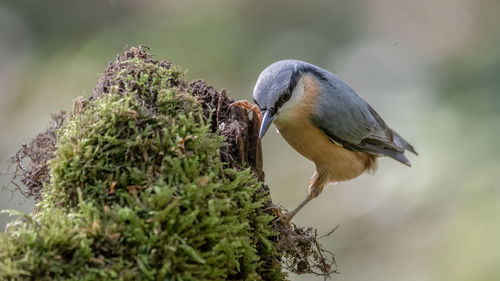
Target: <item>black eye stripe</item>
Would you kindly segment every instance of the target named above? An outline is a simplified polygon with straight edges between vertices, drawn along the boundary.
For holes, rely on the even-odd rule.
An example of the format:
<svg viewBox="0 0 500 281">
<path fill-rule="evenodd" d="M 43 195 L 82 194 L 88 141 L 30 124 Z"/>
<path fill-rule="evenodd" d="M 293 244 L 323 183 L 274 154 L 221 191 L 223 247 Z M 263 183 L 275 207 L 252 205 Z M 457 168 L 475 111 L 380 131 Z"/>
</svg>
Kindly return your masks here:
<svg viewBox="0 0 500 281">
<path fill-rule="evenodd" d="M 299 80 L 303 74 L 309 74 L 313 76 L 317 79 L 325 82 L 330 83 L 323 73 L 320 72 L 314 68 L 310 66 L 302 66 L 295 70 L 291 76 L 287 89 L 283 92 L 275 103 L 274 108 L 275 112 L 278 112 L 280 107 L 290 99 L 293 91 L 297 85 Z"/>
<path fill-rule="evenodd" d="M 287 91 L 282 94 L 275 103 L 274 108 L 278 109 L 286 102 L 291 98 L 291 92 L 287 90 Z"/>
<path fill-rule="evenodd" d="M 283 92 L 275 103 L 274 108 L 278 111 L 280 107 L 290 99 L 293 91 L 298 83 L 299 80 L 303 73 L 303 69 L 298 69 L 291 76 L 288 88 Z"/>
</svg>

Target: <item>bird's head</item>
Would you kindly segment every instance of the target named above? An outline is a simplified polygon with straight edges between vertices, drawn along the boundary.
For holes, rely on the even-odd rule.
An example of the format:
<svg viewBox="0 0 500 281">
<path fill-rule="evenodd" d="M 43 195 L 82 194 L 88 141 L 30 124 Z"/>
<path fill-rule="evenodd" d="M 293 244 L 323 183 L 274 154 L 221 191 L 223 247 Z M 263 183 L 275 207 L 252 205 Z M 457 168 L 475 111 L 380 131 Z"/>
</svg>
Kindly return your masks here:
<svg viewBox="0 0 500 281">
<path fill-rule="evenodd" d="M 309 74 L 313 77 L 321 76 L 321 69 L 311 64 L 302 61 L 294 60 L 283 60 L 274 63 L 265 68 L 260 75 L 256 83 L 253 94 L 254 101 L 262 112 L 262 121 L 259 134 L 259 138 L 263 137 L 274 120 L 294 110 L 295 106 L 300 103 L 303 96 L 304 81 L 312 81 L 301 79 L 304 74 Z"/>
</svg>

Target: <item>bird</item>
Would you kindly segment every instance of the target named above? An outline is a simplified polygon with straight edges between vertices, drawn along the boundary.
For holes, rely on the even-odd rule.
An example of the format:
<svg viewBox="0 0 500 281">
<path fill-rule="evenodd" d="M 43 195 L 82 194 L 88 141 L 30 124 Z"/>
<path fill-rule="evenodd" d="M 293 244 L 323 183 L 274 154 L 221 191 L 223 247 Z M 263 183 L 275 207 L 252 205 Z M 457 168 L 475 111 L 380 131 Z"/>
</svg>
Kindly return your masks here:
<svg viewBox="0 0 500 281">
<path fill-rule="evenodd" d="M 259 139 L 263 138 L 273 122 L 280 134 L 292 148 L 315 164 L 315 171 L 308 186 L 306 198 L 292 211 L 281 215 L 281 219 L 289 222 L 306 204 L 319 195 L 327 184 L 347 181 L 357 177 L 366 171 L 375 171 L 378 156 L 387 156 L 407 166 L 411 166 L 410 162 L 404 154 L 406 150 L 418 155 L 414 147 L 393 130 L 386 123 L 374 109 L 349 86 L 336 75 L 318 66 L 299 60 L 280 60 L 266 67 L 260 74 L 254 87 L 253 96 L 254 105 L 247 101 L 238 101 L 232 104 L 257 112 L 260 122 Z"/>
</svg>

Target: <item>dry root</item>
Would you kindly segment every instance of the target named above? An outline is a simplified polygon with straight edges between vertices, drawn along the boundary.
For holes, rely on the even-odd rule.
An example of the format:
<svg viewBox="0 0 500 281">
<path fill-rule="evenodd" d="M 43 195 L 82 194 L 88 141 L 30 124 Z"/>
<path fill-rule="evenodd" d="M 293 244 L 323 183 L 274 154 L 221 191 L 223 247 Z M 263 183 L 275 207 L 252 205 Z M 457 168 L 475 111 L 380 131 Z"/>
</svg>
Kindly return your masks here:
<svg viewBox="0 0 500 281">
<path fill-rule="evenodd" d="M 327 234 L 319 237 L 316 229 L 309 227 L 301 227 L 289 222 L 284 222 L 278 218 L 273 223 L 273 227 L 280 233 L 276 242 L 276 249 L 282 253 L 282 263 L 284 268 L 291 272 L 298 274 L 311 274 L 325 277 L 325 281 L 333 273 L 338 273 L 334 253 L 328 250 L 324 249 L 318 240 L 322 238 L 330 236 L 339 227 L 337 226 Z M 273 206 L 269 208 L 276 214 L 279 213 L 287 213 L 283 207 L 277 207 Z"/>
<path fill-rule="evenodd" d="M 49 171 L 46 162 L 54 157 L 55 146 L 57 139 L 57 131 L 62 125 L 66 117 L 66 112 L 62 111 L 58 114 L 52 115 L 52 125 L 46 131 L 39 134 L 27 144 L 23 144 L 16 154 L 9 161 L 9 167 L 15 166 L 14 175 L 10 183 L 21 193 L 27 197 L 31 197 L 38 201 L 41 197 L 41 193 L 44 184 L 50 180 Z"/>
</svg>

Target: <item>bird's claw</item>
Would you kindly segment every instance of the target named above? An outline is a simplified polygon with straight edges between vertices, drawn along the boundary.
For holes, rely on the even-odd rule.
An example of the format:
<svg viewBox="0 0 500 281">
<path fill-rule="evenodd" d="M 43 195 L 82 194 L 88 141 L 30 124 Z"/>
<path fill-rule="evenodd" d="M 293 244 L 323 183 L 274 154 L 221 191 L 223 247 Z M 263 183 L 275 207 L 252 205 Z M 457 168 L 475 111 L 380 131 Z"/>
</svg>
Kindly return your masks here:
<svg viewBox="0 0 500 281">
<path fill-rule="evenodd" d="M 281 222 L 285 224 L 290 224 L 291 219 L 293 218 L 293 214 L 291 212 L 285 211 L 284 213 L 284 208 L 280 206 L 276 205 L 272 205 L 266 208 L 266 209 L 271 211 L 276 218 L 276 220 Z"/>
<path fill-rule="evenodd" d="M 281 217 L 282 215 L 282 208 L 280 206 L 276 205 L 273 205 L 266 207 L 266 210 L 270 210 L 273 214 L 273 215 L 277 217 Z"/>
<path fill-rule="evenodd" d="M 258 106 L 253 104 L 246 100 L 238 100 L 230 104 L 230 106 L 237 106 L 245 109 L 254 113 L 254 116 L 258 116 L 257 117 L 259 120 L 259 125 L 262 121 L 262 115 L 260 110 Z"/>
<path fill-rule="evenodd" d="M 278 220 L 279 220 L 284 223 L 286 224 L 290 224 L 291 219 L 293 218 L 293 214 L 290 212 L 285 212 L 287 213 L 283 213 L 279 218 L 278 216 Z"/>
</svg>

